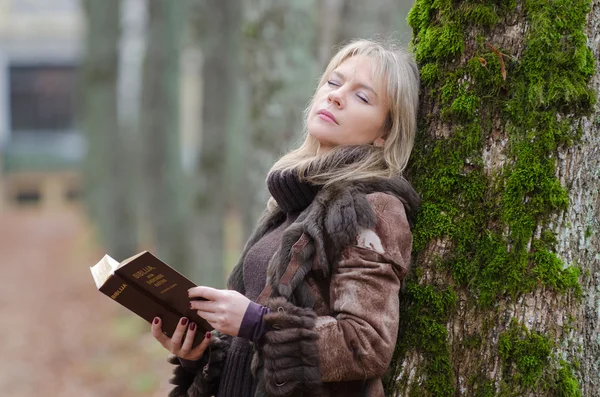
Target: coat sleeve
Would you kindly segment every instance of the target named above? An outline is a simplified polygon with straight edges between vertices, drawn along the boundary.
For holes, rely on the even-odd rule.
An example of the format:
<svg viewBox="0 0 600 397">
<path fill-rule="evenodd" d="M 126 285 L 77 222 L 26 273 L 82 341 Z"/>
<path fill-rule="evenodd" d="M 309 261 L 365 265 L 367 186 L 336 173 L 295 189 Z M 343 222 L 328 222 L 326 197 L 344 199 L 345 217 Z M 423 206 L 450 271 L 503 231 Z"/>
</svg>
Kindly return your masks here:
<svg viewBox="0 0 600 397">
<path fill-rule="evenodd" d="M 174 355 L 168 356 L 168 362 L 175 365 L 172 378 L 168 381 L 174 386 L 169 393 L 169 397 L 186 397 L 190 396 L 201 397 L 209 397 L 215 395 L 218 389 L 222 365 L 225 359 L 232 338 L 215 330 L 210 342 L 210 346 L 199 360 L 198 369 L 195 373 L 183 368 L 178 358 Z"/>
<path fill-rule="evenodd" d="M 284 301 L 270 302 L 271 312 L 265 319 L 270 327 L 283 327 L 288 335 L 281 331 L 267 332 L 265 339 L 271 351 L 265 351 L 265 370 L 287 366 L 281 363 L 269 362 L 269 358 L 282 357 L 275 349 L 292 349 L 287 339 L 299 340 L 297 351 L 298 357 L 303 357 L 304 379 L 316 376 L 315 371 L 319 372 L 320 382 L 338 382 L 381 377 L 389 366 L 397 337 L 399 314 L 399 289 L 408 267 L 412 243 L 412 237 L 403 205 L 396 197 L 383 193 L 372 193 L 368 198 L 377 215 L 377 223 L 374 229 L 363 229 L 354 244 L 344 250 L 339 261 L 333 266 L 330 284 L 330 316 L 316 316 L 311 309 L 298 308 Z M 299 374 L 286 375 L 285 370 L 272 371 L 278 384 L 296 378 Z M 317 360 L 317 368 L 312 368 Z"/>
<path fill-rule="evenodd" d="M 343 252 L 341 260 L 334 267 L 330 284 L 330 310 L 333 316 L 321 316 L 317 318 L 315 328 L 319 337 L 317 341 L 323 382 L 358 380 L 381 377 L 389 366 L 396 343 L 399 318 L 399 292 L 402 281 L 407 271 L 412 244 L 412 237 L 402 203 L 398 199 L 383 193 L 376 193 L 369 197 L 378 218 L 375 230 L 363 230 L 358 237 L 355 245 L 348 248 Z"/>
</svg>

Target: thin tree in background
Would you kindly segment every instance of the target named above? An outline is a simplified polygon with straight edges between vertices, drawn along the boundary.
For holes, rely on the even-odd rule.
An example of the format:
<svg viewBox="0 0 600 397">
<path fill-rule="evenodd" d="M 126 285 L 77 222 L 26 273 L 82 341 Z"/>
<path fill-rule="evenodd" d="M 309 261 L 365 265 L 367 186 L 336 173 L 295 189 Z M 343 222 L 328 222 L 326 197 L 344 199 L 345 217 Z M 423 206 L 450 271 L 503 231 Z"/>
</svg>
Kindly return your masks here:
<svg viewBox="0 0 600 397">
<path fill-rule="evenodd" d="M 360 0 L 324 0 L 318 2 L 319 30 L 318 47 L 320 68 L 324 69 L 335 49 L 334 47 L 356 38 L 364 38 L 391 39 L 404 45 L 408 44 L 410 40 L 410 34 L 404 21 L 411 4 L 407 2 L 400 2 L 392 0 L 382 0 L 367 2 Z"/>
<path fill-rule="evenodd" d="M 415 267 L 406 284 L 397 349 L 388 384 L 389 396 L 600 396 L 600 354 L 599 225 L 600 203 L 598 196 L 600 162 L 599 115 L 595 102 L 600 83 L 597 64 L 600 29 L 598 10 L 599 0 L 540 1 L 536 0 L 482 2 L 417 0 L 407 19 L 414 30 L 413 46 L 421 70 L 422 86 L 420 126 L 410 169 L 413 182 L 423 199 L 414 235 Z"/>
<path fill-rule="evenodd" d="M 187 269 L 189 258 L 188 214 L 189 204 L 189 195 L 182 169 L 180 149 L 179 114 L 179 89 L 181 37 L 185 5 L 184 1 L 148 0 L 148 24 L 146 53 L 144 61 L 138 150 L 140 159 L 139 182 L 140 229 L 141 243 L 145 247 L 154 249 L 158 256 L 179 269 Z"/>
<path fill-rule="evenodd" d="M 317 26 L 317 2 L 310 0 L 296 0 L 283 2 L 274 0 L 267 1 L 245 0 L 246 10 L 243 29 L 244 35 L 244 69 L 249 92 L 249 115 L 248 130 L 251 138 L 249 145 L 253 154 L 248 160 L 246 171 L 246 184 L 249 198 L 244 207 L 245 236 L 249 236 L 258 216 L 263 209 L 268 197 L 265 181 L 267 171 L 280 156 L 297 144 L 302 134 L 302 113 L 310 97 L 314 91 L 318 74 L 317 29 L 306 28 L 310 26 Z"/>
<path fill-rule="evenodd" d="M 88 149 L 84 165 L 84 182 L 85 200 L 92 218 L 97 226 L 99 236 L 109 252 L 117 258 L 124 259 L 137 249 L 136 221 L 130 198 L 131 190 L 129 184 L 132 165 L 123 161 L 130 153 L 117 119 L 117 89 L 118 49 L 120 30 L 120 0 L 93 1 L 88 0 L 83 3 L 87 23 L 86 46 L 86 53 L 81 73 L 82 101 L 80 123 L 86 137 Z"/>
<path fill-rule="evenodd" d="M 201 133 L 198 162 L 193 189 L 192 206 L 189 216 L 191 222 L 192 256 L 195 260 L 194 278 L 207 285 L 220 288 L 225 282 L 224 257 L 224 221 L 226 217 L 226 209 L 231 199 L 226 196 L 230 191 L 228 185 L 240 180 L 242 173 L 237 167 L 243 166 L 244 148 L 237 145 L 244 142 L 244 132 L 238 118 L 243 116 L 243 102 L 238 94 L 239 73 L 235 64 L 239 61 L 236 49 L 239 44 L 238 35 L 240 23 L 240 4 L 238 0 L 215 1 L 191 1 L 189 14 L 192 39 L 197 42 L 202 54 L 202 108 Z M 236 195 L 242 194 L 243 190 L 235 188 Z M 240 137 L 236 139 L 236 128 Z M 243 156 L 238 159 L 231 156 Z"/>
</svg>

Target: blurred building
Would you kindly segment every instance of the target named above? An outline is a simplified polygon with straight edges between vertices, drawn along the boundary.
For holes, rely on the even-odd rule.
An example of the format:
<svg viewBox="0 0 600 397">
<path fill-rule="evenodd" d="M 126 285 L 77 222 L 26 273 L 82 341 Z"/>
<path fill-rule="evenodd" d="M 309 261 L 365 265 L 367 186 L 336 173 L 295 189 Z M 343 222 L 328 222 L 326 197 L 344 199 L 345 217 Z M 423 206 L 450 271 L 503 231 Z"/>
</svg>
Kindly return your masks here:
<svg viewBox="0 0 600 397">
<path fill-rule="evenodd" d="M 61 205 L 75 198 L 79 191 L 79 168 L 85 149 L 82 134 L 76 129 L 75 118 L 77 103 L 77 67 L 80 63 L 83 51 L 84 20 L 80 2 L 76 0 L 0 0 L 0 210 L 18 204 L 33 203 L 44 206 Z"/>
</svg>

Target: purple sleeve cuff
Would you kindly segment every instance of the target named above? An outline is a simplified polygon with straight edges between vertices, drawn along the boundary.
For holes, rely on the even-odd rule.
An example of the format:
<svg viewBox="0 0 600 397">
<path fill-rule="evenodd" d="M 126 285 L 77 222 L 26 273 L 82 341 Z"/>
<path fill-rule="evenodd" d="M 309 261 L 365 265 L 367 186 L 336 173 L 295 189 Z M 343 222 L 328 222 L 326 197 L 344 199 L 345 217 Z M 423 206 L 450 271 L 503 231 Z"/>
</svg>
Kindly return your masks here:
<svg viewBox="0 0 600 397">
<path fill-rule="evenodd" d="M 253 342 L 258 342 L 268 329 L 263 320 L 264 315 L 270 312 L 269 308 L 261 305 L 251 301 L 244 316 L 237 336 Z"/>
<path fill-rule="evenodd" d="M 182 368 L 193 373 L 196 373 L 200 367 L 200 359 L 196 360 L 189 360 L 178 357 L 177 357 L 179 361 Z"/>
</svg>

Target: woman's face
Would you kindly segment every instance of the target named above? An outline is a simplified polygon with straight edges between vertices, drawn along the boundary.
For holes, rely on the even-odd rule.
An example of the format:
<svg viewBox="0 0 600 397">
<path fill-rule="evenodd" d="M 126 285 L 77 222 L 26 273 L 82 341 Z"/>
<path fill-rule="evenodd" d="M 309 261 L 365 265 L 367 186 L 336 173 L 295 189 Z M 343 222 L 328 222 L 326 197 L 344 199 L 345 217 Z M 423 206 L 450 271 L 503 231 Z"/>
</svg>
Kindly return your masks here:
<svg viewBox="0 0 600 397">
<path fill-rule="evenodd" d="M 370 58 L 362 56 L 355 56 L 347 59 L 338 66 L 327 78 L 326 83 L 317 90 L 307 121 L 307 132 L 320 142 L 320 153 L 339 145 L 354 145 L 371 144 L 382 135 L 382 130 L 388 111 L 388 105 L 382 79 L 373 79 L 373 62 Z"/>
</svg>

